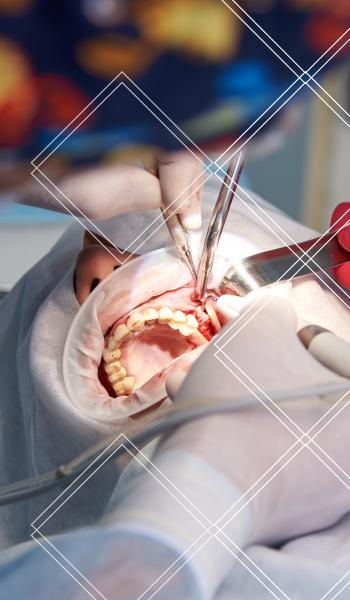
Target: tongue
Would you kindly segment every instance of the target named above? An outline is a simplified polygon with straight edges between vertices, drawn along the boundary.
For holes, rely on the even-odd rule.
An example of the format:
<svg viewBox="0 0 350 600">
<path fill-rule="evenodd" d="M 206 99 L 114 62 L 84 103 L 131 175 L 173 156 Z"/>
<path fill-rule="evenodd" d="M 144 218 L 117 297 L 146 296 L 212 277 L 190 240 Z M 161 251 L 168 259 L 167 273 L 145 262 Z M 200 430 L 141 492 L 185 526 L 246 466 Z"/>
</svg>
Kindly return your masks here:
<svg viewBox="0 0 350 600">
<path fill-rule="evenodd" d="M 127 373 L 134 377 L 135 381 L 135 388 L 139 388 L 157 373 L 161 371 L 180 356 L 188 353 L 195 349 L 196 345 L 177 331 L 172 330 L 168 325 L 155 323 L 154 325 L 146 326 L 141 331 L 134 334 L 134 336 L 120 347 L 121 353 L 120 362 L 126 369 Z"/>
<path fill-rule="evenodd" d="M 208 315 L 200 309 L 199 303 L 190 300 L 194 290 L 192 286 L 163 293 L 126 314 L 116 322 L 106 336 L 104 345 L 108 347 L 108 342 L 116 329 L 126 325 L 131 314 L 142 314 L 148 309 L 153 308 L 158 312 L 161 307 L 169 307 L 173 313 L 180 310 L 186 315 L 190 313 L 195 316 L 199 327 L 190 335 L 186 335 L 164 323 L 155 322 L 144 324 L 139 331 L 134 331 L 131 337 L 123 342 L 119 348 L 120 355 L 118 359 L 128 377 L 134 378 L 134 394 L 131 402 L 126 402 L 125 391 L 119 397 L 120 406 L 125 406 L 129 409 L 134 408 L 135 401 L 147 403 L 151 401 L 156 402 L 166 396 L 165 381 L 169 372 L 167 368 L 171 366 L 171 372 L 192 363 L 194 359 L 186 357 L 198 347 L 207 344 L 211 339 L 215 332 Z M 104 370 L 100 368 L 99 373 L 100 382 L 104 385 L 110 396 L 116 395 L 105 376 Z M 179 357 L 183 357 L 180 362 L 178 361 Z"/>
<path fill-rule="evenodd" d="M 202 345 L 186 355 L 180 358 L 175 362 L 159 373 L 155 375 L 145 383 L 142 387 L 137 389 L 130 395 L 116 398 L 111 401 L 113 411 L 116 407 L 121 406 L 126 410 L 141 411 L 143 406 L 149 406 L 150 403 L 154 404 L 167 397 L 166 386 L 166 381 L 169 375 L 174 372 L 179 370 L 187 373 L 200 355 L 204 350 L 207 345 Z"/>
</svg>

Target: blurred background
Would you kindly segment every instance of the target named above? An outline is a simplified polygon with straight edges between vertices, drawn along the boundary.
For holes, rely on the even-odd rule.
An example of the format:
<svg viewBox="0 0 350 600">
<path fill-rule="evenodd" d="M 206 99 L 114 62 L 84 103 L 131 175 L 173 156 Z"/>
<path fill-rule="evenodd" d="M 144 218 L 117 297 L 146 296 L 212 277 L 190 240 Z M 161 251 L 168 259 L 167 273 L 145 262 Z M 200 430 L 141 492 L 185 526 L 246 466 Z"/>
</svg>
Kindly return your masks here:
<svg viewBox="0 0 350 600">
<path fill-rule="evenodd" d="M 333 208 L 340 202 L 347 201 L 350 178 L 348 159 L 350 147 L 350 65 L 350 2 L 346 0 L 246 0 L 223 2 L 219 0 L 0 0 L 0 293 L 8 289 L 50 249 L 73 220 L 71 216 L 15 203 L 21 190 L 26 189 L 34 163 L 44 176 L 58 184 L 62 177 L 84 166 L 97 163 L 137 162 L 161 148 L 177 149 L 184 143 L 203 152 L 207 158 L 222 164 L 246 142 L 249 154 L 242 183 L 296 219 L 321 232 L 327 229 Z"/>
</svg>

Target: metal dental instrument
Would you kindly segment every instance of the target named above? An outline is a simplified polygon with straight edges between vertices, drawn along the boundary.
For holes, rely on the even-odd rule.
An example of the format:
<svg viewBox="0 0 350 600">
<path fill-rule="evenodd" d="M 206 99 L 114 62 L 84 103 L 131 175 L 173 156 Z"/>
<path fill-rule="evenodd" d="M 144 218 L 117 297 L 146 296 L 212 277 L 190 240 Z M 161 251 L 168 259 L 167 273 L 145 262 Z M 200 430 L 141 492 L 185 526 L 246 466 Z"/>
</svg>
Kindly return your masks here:
<svg viewBox="0 0 350 600">
<path fill-rule="evenodd" d="M 196 294 L 199 300 L 203 302 L 205 296 L 208 280 L 212 270 L 215 254 L 226 219 L 241 175 L 245 160 L 245 155 L 242 150 L 236 160 L 231 159 L 229 166 L 214 209 L 208 229 L 198 272 L 197 277 Z"/>
<path fill-rule="evenodd" d="M 191 273 L 195 283 L 197 282 L 197 277 L 193 261 L 190 243 L 189 236 L 186 230 L 182 227 L 179 216 L 173 212 L 172 214 L 170 209 L 165 210 L 161 209 L 166 223 L 171 236 L 178 250 L 185 261 Z"/>
<path fill-rule="evenodd" d="M 225 275 L 220 285 L 220 294 L 232 294 L 240 296 L 245 296 L 252 291 L 271 285 L 277 282 L 283 282 L 291 279 L 304 277 L 313 273 L 328 270 L 350 261 L 350 253 L 343 249 L 339 243 L 336 236 L 337 231 L 333 231 L 327 235 L 287 247 L 280 248 L 250 256 L 240 261 L 229 269 Z M 308 253 L 307 257 L 304 252 Z"/>
</svg>

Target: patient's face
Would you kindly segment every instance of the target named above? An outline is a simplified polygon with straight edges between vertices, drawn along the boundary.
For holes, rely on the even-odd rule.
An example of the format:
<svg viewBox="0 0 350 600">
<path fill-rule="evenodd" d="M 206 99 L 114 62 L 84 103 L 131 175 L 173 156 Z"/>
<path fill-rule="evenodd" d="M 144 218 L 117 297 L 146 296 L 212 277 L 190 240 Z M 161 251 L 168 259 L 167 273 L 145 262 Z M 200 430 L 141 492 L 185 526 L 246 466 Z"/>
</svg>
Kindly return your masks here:
<svg viewBox="0 0 350 600">
<path fill-rule="evenodd" d="M 87 231 L 84 237 L 84 247 L 78 255 L 76 262 L 74 274 L 74 288 L 78 302 L 81 306 L 91 292 L 95 289 L 100 282 L 127 260 L 131 260 L 137 256 L 126 252 L 121 252 L 117 249 L 110 246 L 108 241 L 97 236 L 103 245 L 99 244 L 97 240 Z"/>
<path fill-rule="evenodd" d="M 142 410 L 141 406 L 155 404 L 166 397 L 165 384 L 169 375 L 176 371 L 188 372 L 194 362 L 225 321 L 216 311 L 216 303 L 208 303 L 205 311 L 192 297 L 194 289 L 190 284 L 178 289 L 174 289 L 179 278 L 169 269 L 155 261 L 151 270 L 144 268 L 140 277 L 138 267 L 135 281 L 130 281 L 126 275 L 115 279 L 115 291 L 98 317 L 99 323 L 104 339 L 104 351 L 94 359 L 95 378 L 91 383 L 91 404 L 99 393 L 99 405 L 111 407 L 111 413 L 128 411 L 136 413 Z M 349 311 L 341 299 L 311 276 L 294 281 L 290 301 L 300 319 L 328 329 L 350 343 L 350 324 Z M 82 304 L 97 285 L 124 262 L 126 257 L 131 261 L 135 258 L 112 248 L 106 249 L 98 245 L 91 245 L 93 238 L 87 235 L 84 248 L 76 260 L 75 285 L 78 302 Z M 260 251 L 266 251 L 279 246 L 274 237 L 247 217 L 237 212 L 234 215 L 230 245 L 233 261 L 237 248 L 241 252 L 241 245 L 247 241 L 255 244 Z M 85 359 L 87 366 L 92 366 L 88 347 Z"/>
<path fill-rule="evenodd" d="M 209 303 L 207 311 L 201 308 L 201 303 L 192 299 L 194 288 L 190 285 L 160 294 L 156 293 L 156 287 L 153 273 L 143 285 L 137 280 L 134 292 L 135 298 L 131 304 L 136 307 L 124 314 L 117 305 L 122 303 L 117 298 L 109 310 L 107 320 L 100 323 L 105 339 L 105 345 L 98 373 L 100 382 L 111 397 L 119 397 L 121 402 L 127 405 L 129 397 L 135 389 L 142 389 L 147 396 L 159 401 L 160 388 L 165 389 L 165 381 L 168 375 L 178 369 L 188 370 L 195 359 L 221 327 L 224 319 L 216 314 L 215 301 Z M 74 280 L 77 300 L 81 305 L 102 280 L 119 267 L 126 259 L 133 260 L 137 256 L 121 252 L 112 247 L 105 248 L 97 243 L 90 235 L 86 234 L 83 248 L 77 257 Z M 150 290 L 155 290 L 154 296 Z"/>
</svg>

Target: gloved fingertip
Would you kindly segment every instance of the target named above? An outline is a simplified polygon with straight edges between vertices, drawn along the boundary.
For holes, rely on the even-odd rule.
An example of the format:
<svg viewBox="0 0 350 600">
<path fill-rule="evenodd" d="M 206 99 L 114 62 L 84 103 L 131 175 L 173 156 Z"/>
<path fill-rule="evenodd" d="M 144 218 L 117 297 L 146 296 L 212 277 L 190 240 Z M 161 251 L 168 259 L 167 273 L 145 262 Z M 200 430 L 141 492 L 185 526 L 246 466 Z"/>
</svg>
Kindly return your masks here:
<svg viewBox="0 0 350 600">
<path fill-rule="evenodd" d="M 175 400 L 174 399 L 185 379 L 188 374 L 180 370 L 172 373 L 168 377 L 166 383 L 166 388 L 167 394 L 171 400 Z"/>
<path fill-rule="evenodd" d="M 338 229 L 344 225 L 345 225 L 348 220 L 350 220 L 350 202 L 343 202 L 336 206 L 332 214 L 331 221 L 331 230 Z"/>
<path fill-rule="evenodd" d="M 350 262 L 345 263 L 345 264 L 335 268 L 333 268 L 333 272 L 335 277 L 339 284 L 343 286 L 345 289 L 350 290 Z"/>
<path fill-rule="evenodd" d="M 339 204 L 334 210 L 331 219 L 331 231 L 337 230 L 343 227 L 339 232 L 337 236 L 338 241 L 345 250 L 350 251 L 350 227 L 348 226 L 344 227 L 350 219 L 350 203 L 346 202 Z"/>
<path fill-rule="evenodd" d="M 238 296 L 228 295 L 223 295 L 217 299 L 217 309 L 219 313 L 223 315 L 226 319 L 231 320 L 237 320 L 239 316 L 242 305 L 244 302 L 244 298 Z"/>
<path fill-rule="evenodd" d="M 345 250 L 350 251 L 350 229 L 349 227 L 345 227 L 338 233 L 337 238 L 340 244 Z"/>
<path fill-rule="evenodd" d="M 179 215 L 182 226 L 187 230 L 195 230 L 200 228 L 202 223 L 201 214 L 199 213 L 189 213 L 191 214 L 184 213 L 186 214 L 181 214 Z"/>
</svg>

